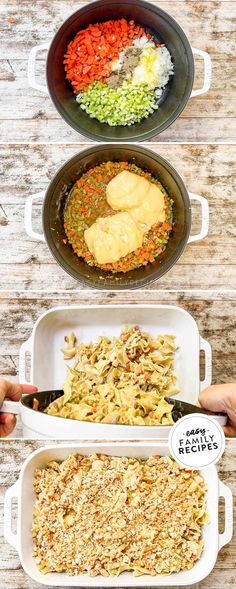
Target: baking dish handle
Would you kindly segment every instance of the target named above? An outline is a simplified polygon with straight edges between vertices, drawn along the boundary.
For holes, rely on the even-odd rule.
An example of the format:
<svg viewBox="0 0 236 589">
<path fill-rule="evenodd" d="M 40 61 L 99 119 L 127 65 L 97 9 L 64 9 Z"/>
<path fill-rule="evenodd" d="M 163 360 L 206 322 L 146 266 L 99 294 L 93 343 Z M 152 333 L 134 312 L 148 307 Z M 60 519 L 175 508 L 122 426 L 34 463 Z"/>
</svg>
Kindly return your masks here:
<svg viewBox="0 0 236 589">
<path fill-rule="evenodd" d="M 32 335 L 28 340 L 21 345 L 19 355 L 19 382 L 21 383 L 28 384 L 32 384 L 32 364 L 33 344 L 33 340 Z M 31 359 L 30 376 L 30 380 L 27 380 L 26 373 L 26 353 L 30 354 Z"/>
<path fill-rule="evenodd" d="M 19 542 L 17 532 L 16 534 L 12 532 L 12 499 L 18 499 L 19 489 L 19 481 L 18 481 L 6 491 L 4 499 L 4 536 L 7 542 L 10 544 L 18 551 L 19 547 Z"/>
<path fill-rule="evenodd" d="M 190 235 L 188 241 L 188 243 L 199 241 L 203 239 L 207 236 L 209 228 L 209 205 L 207 199 L 204 197 L 190 192 L 188 193 L 189 195 L 190 201 L 196 201 L 200 203 L 201 207 L 201 213 L 202 217 L 201 224 L 201 229 L 199 233 L 195 235 Z"/>
<path fill-rule="evenodd" d="M 229 487 L 225 485 L 222 481 L 219 481 L 219 496 L 224 498 L 225 504 L 225 528 L 223 533 L 219 534 L 219 550 L 231 540 L 233 533 L 233 497 L 232 492 Z"/>
<path fill-rule="evenodd" d="M 203 58 L 204 64 L 204 82 L 202 88 L 194 90 L 192 90 L 191 97 L 195 97 L 201 95 L 202 95 L 208 92 L 211 86 L 212 70 L 211 59 L 210 55 L 206 52 L 202 50 L 198 49 L 192 47 L 192 49 L 193 55 L 197 55 Z"/>
<path fill-rule="evenodd" d="M 205 357 L 205 375 L 204 380 L 200 381 L 200 391 L 204 390 L 207 387 L 211 384 L 212 380 L 212 351 L 211 346 L 208 341 L 200 337 L 200 350 L 204 351 Z"/>
<path fill-rule="evenodd" d="M 36 90 L 40 91 L 46 94 L 48 94 L 48 90 L 46 84 L 45 86 L 37 83 L 35 77 L 35 71 L 36 57 L 38 52 L 44 50 L 48 50 L 49 47 L 49 43 L 45 43 L 39 45 L 32 48 L 29 55 L 28 64 L 28 80 L 29 86 Z"/>
<path fill-rule="evenodd" d="M 25 225 L 25 230 L 27 234 L 30 238 L 35 239 L 38 241 L 45 242 L 45 238 L 43 234 L 38 233 L 33 230 L 32 221 L 32 213 L 33 205 L 34 201 L 39 199 L 43 200 L 45 195 L 45 191 L 42 191 L 35 194 L 26 197 L 25 206 L 25 213 L 24 217 Z"/>
</svg>

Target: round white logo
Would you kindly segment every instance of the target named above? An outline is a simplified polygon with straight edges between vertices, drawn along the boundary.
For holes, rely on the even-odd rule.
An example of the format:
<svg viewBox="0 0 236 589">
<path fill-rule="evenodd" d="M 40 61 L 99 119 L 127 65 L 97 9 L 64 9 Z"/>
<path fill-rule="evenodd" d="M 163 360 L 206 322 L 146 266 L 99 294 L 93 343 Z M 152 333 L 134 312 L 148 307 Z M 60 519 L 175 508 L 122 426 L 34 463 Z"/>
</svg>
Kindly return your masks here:
<svg viewBox="0 0 236 589">
<path fill-rule="evenodd" d="M 216 463 L 221 457 L 225 448 L 225 436 L 222 428 L 213 417 L 206 415 L 195 413 L 181 417 L 172 428 L 169 437 L 169 450 L 174 459 L 182 466 L 191 469 L 204 469 Z"/>
</svg>

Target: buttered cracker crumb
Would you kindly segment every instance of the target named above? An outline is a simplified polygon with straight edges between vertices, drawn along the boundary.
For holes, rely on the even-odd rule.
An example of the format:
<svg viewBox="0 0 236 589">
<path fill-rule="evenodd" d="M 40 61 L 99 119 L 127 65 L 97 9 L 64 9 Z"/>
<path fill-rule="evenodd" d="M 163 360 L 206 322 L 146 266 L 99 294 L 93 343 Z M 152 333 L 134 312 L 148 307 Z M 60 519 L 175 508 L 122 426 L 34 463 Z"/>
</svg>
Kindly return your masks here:
<svg viewBox="0 0 236 589">
<path fill-rule="evenodd" d="M 183 570 L 191 569 L 203 551 L 202 527 L 207 521 L 205 502 L 206 484 L 197 471 L 185 471 L 170 457 L 153 456 L 147 460 L 101 455 L 86 456 L 72 455 L 62 462 L 51 462 L 45 467 L 35 471 L 34 486 L 36 497 L 33 528 L 34 553 L 35 561 L 40 570 L 44 572 L 65 572 L 70 576 L 85 573 L 91 575 L 116 576 L 125 571 L 132 571 L 135 576 L 146 574 L 169 574 Z"/>
</svg>

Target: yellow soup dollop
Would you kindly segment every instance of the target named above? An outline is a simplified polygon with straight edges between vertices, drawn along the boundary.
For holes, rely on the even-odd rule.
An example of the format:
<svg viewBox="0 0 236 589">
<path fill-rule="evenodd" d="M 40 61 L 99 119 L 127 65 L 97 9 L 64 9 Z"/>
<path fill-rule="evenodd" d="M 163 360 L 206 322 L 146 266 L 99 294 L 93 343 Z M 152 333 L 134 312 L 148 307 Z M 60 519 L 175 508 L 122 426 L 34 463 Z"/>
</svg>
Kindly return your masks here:
<svg viewBox="0 0 236 589">
<path fill-rule="evenodd" d="M 114 215 L 99 219 L 88 229 L 84 233 L 85 240 L 88 248 L 99 264 L 114 263 L 131 252 L 142 246 L 143 238 L 143 233 L 141 229 L 140 230 L 128 212 L 122 212 Z"/>
<path fill-rule="evenodd" d="M 83 234 L 88 248 L 96 260 L 98 264 L 114 263 L 142 246 L 145 233 L 147 233 L 155 223 L 165 221 L 165 208 L 164 195 L 158 186 L 150 182 L 140 175 L 127 171 L 123 171 L 113 178 L 107 185 L 107 200 L 111 208 L 116 211 L 123 211 L 104 218 L 100 218 Z"/>
<path fill-rule="evenodd" d="M 150 182 L 143 177 L 134 173 L 127 171 L 123 171 L 115 176 L 112 180 L 108 183 L 106 193 L 107 200 L 112 209 L 117 210 L 126 210 L 137 206 L 142 203 L 145 196 L 149 189 Z"/>
</svg>

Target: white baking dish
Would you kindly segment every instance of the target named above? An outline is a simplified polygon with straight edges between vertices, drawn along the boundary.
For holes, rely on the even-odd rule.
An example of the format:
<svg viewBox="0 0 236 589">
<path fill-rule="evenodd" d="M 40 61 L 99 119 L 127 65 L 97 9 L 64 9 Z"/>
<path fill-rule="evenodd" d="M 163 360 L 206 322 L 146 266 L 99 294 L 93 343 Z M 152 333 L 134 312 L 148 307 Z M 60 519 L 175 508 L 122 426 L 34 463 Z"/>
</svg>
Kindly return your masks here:
<svg viewBox="0 0 236 589">
<path fill-rule="evenodd" d="M 207 576 L 214 567 L 219 550 L 231 540 L 233 521 L 232 494 L 229 488 L 219 480 L 215 465 L 201 472 L 208 486 L 207 499 L 207 509 L 210 516 L 210 524 L 203 527 L 204 544 L 205 544 L 203 553 L 192 569 L 188 571 L 167 575 L 133 577 L 132 573 L 124 573 L 118 577 L 91 577 L 84 575 L 73 577 L 68 576 L 64 573 L 51 573 L 44 576 L 37 568 L 32 554 L 33 548 L 31 533 L 34 501 L 33 482 L 35 468 L 45 466 L 49 460 L 63 460 L 71 453 L 80 453 L 86 455 L 97 453 L 104 453 L 108 455 L 147 458 L 154 454 L 167 455 L 168 451 L 167 443 L 158 442 L 124 443 L 119 442 L 115 444 L 81 443 L 67 444 L 43 447 L 32 453 L 24 463 L 18 481 L 6 491 L 4 509 L 4 529 L 5 539 L 18 551 L 22 567 L 29 576 L 37 583 L 41 583 L 48 586 L 63 586 L 110 587 L 165 586 L 165 587 L 190 585 L 199 582 Z M 225 502 L 225 529 L 223 533 L 219 534 L 218 511 L 218 505 L 219 497 L 223 497 Z M 18 500 L 17 533 L 12 532 L 12 499 Z"/>
<path fill-rule="evenodd" d="M 138 325 L 153 336 L 167 333 L 175 335 L 178 348 L 175 357 L 175 364 L 174 371 L 177 377 L 177 383 L 181 392 L 175 397 L 196 405 L 200 391 L 211 384 L 212 361 L 210 344 L 200 336 L 196 322 L 188 312 L 178 306 L 160 305 L 113 305 L 65 306 L 54 308 L 44 313 L 36 322 L 31 336 L 22 346 L 20 351 L 19 372 L 19 379 L 22 383 L 27 382 L 34 384 L 41 390 L 61 389 L 66 376 L 66 364 L 60 351 L 64 341 L 64 336 L 74 331 L 79 341 L 86 341 L 95 340 L 102 335 L 110 337 L 119 334 L 122 327 L 126 325 Z M 79 421 L 51 416 L 36 412 L 20 404 L 15 404 L 15 410 L 21 413 L 24 437 L 32 438 L 79 439 L 109 439 L 168 438 L 170 426 L 124 426 L 112 424 L 102 424 Z M 199 363 L 201 349 L 205 354 L 205 375 L 204 380 L 200 381 Z M 27 381 L 26 366 L 26 356 L 30 358 L 30 377 Z M 220 423 L 224 424 L 226 420 L 219 417 Z M 9 403 L 6 410 L 10 410 Z"/>
</svg>

